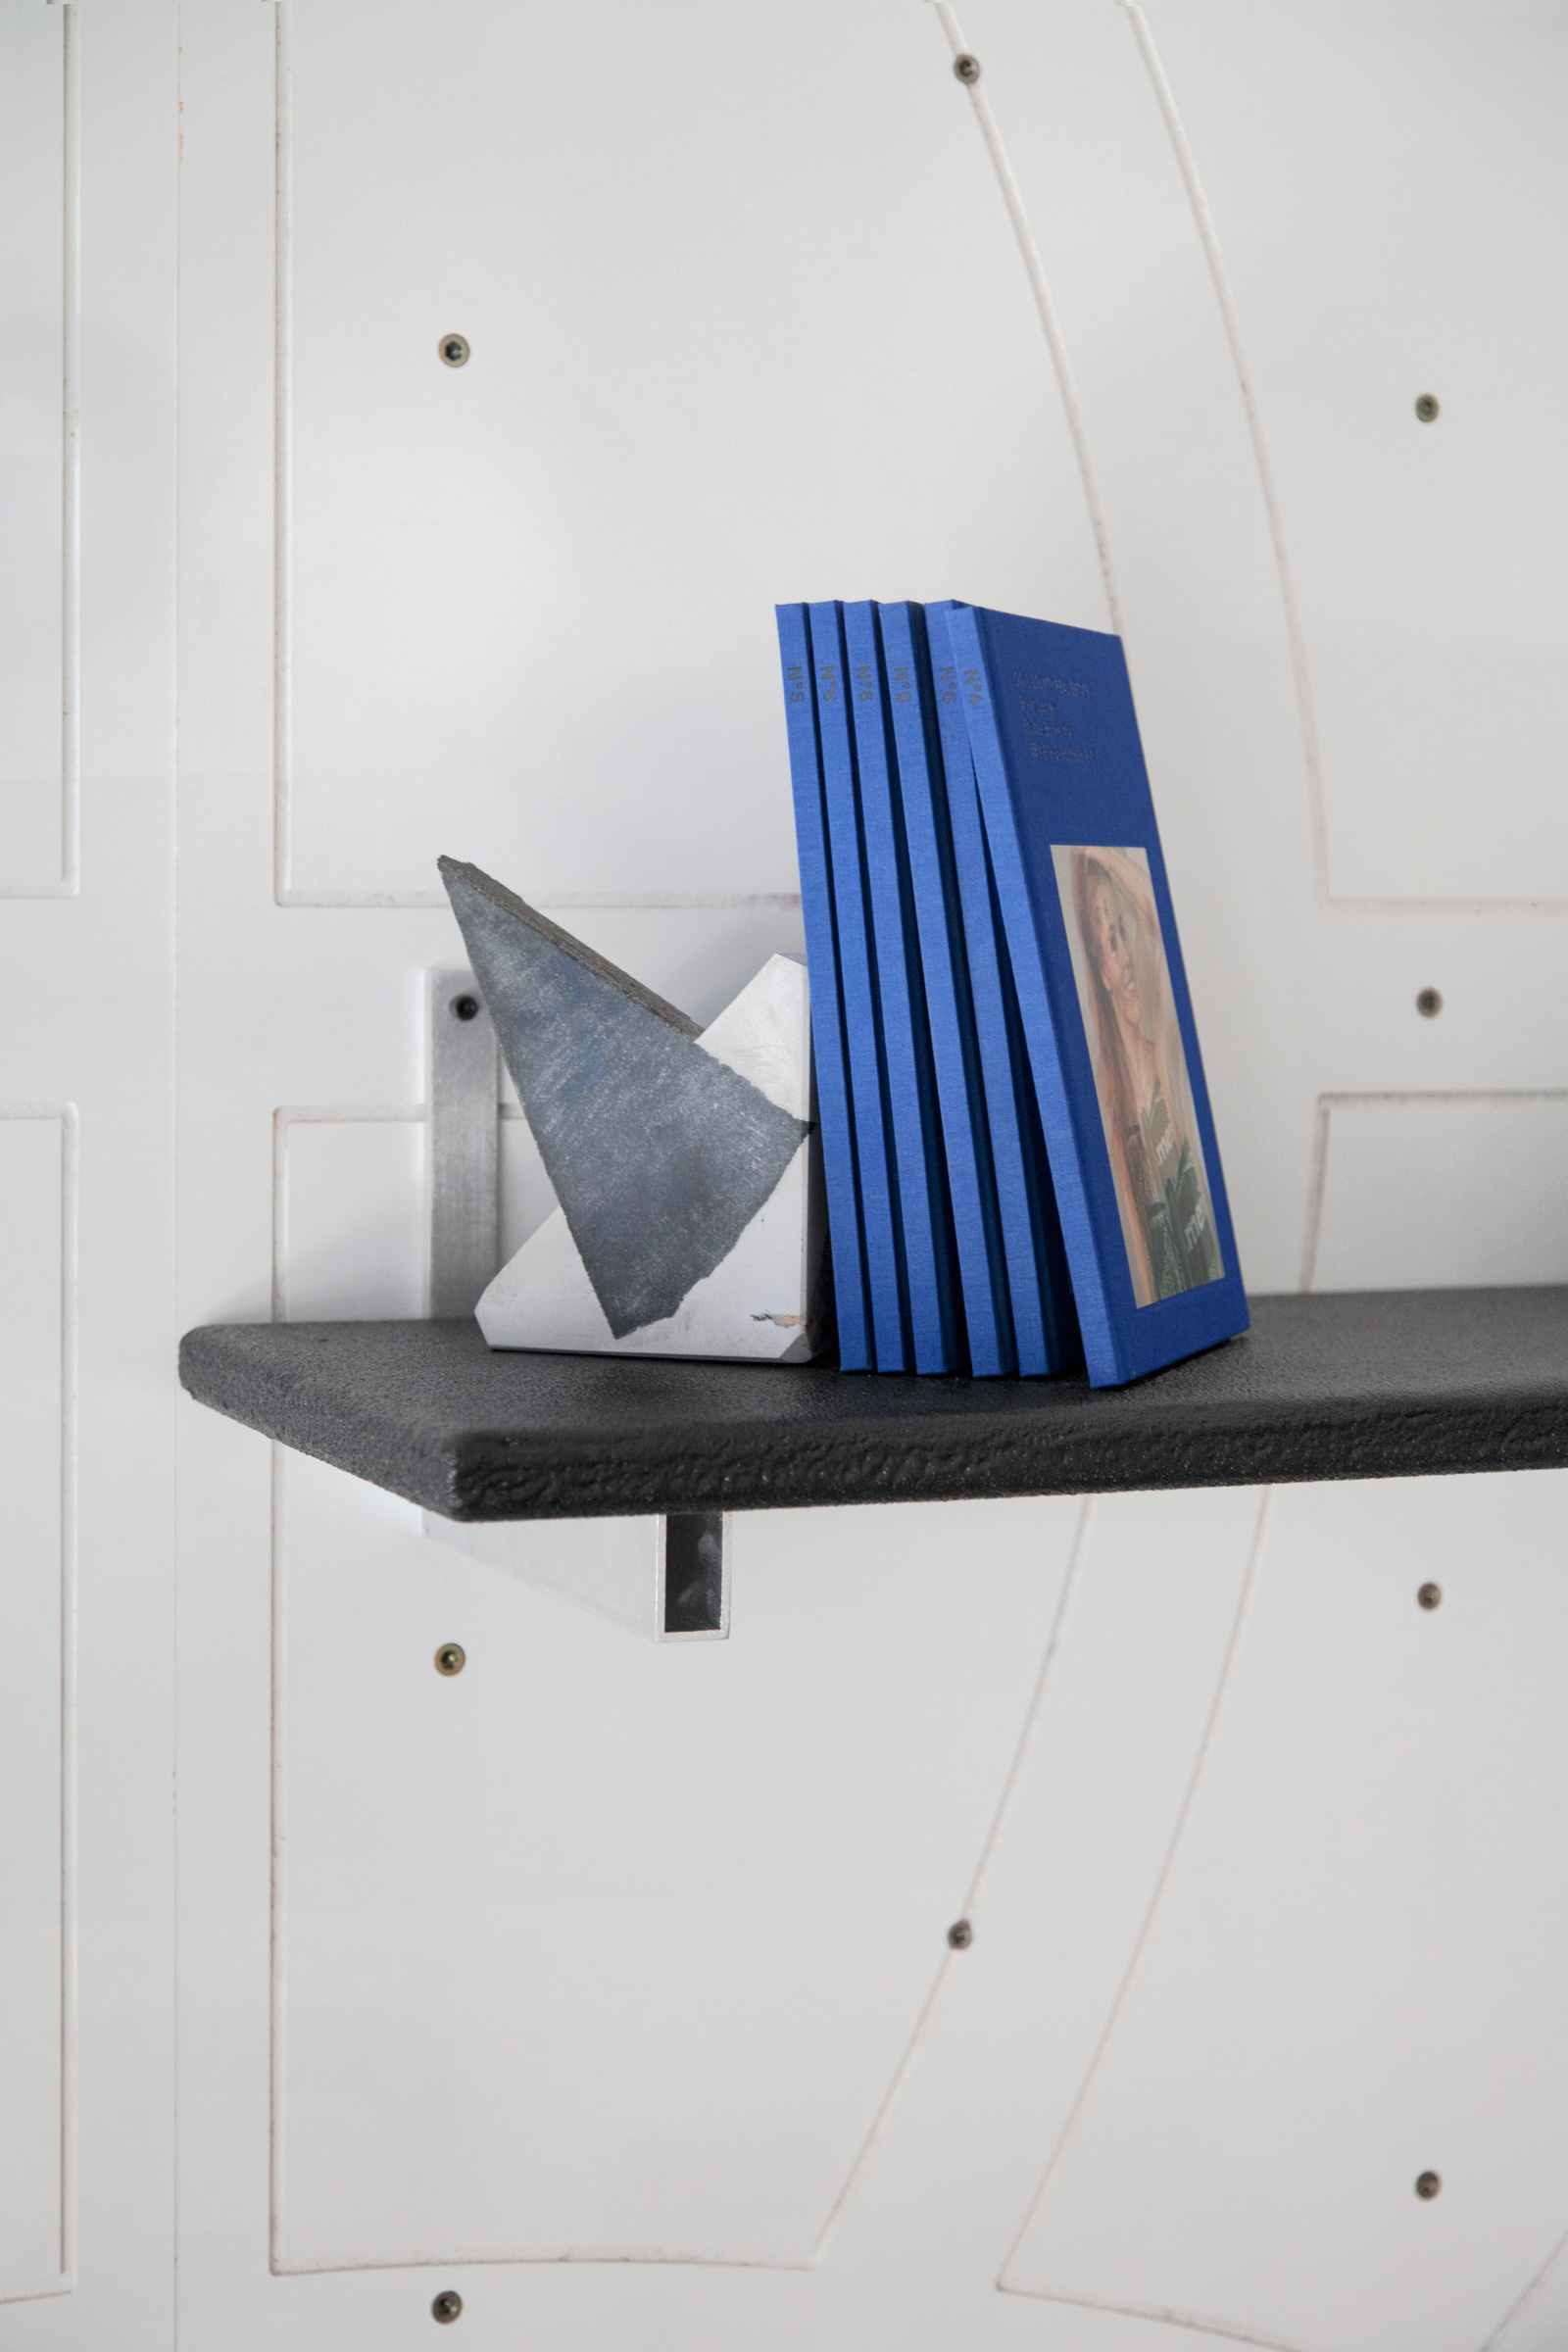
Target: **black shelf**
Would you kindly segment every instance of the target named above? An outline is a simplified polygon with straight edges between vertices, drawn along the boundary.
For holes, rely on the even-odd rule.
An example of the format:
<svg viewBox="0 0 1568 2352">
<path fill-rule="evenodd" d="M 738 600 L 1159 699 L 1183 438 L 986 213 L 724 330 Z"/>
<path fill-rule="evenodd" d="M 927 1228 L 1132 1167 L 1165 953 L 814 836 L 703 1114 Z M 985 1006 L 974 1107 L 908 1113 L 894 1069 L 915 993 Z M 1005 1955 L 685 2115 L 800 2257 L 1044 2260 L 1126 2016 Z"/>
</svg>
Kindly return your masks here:
<svg viewBox="0 0 1568 2352">
<path fill-rule="evenodd" d="M 1257 1298 L 1250 1334 L 1123 1389 L 1091 1392 L 1081 1378 L 1035 1381 L 846 1375 L 824 1366 L 789 1368 L 489 1351 L 471 1320 L 210 1326 L 189 1333 L 180 1347 L 180 1378 L 193 1396 L 254 1429 L 455 1520 L 476 1521 L 906 1501 L 1568 1466 L 1568 1287 Z"/>
</svg>

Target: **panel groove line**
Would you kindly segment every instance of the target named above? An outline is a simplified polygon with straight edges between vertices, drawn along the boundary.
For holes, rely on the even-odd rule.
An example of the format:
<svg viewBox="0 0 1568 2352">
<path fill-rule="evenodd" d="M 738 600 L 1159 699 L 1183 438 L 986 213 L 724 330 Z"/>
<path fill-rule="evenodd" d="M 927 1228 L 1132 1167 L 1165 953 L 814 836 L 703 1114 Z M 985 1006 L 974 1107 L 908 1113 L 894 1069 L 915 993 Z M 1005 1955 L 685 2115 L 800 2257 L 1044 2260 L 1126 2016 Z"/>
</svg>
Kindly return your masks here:
<svg viewBox="0 0 1568 2352">
<path fill-rule="evenodd" d="M 80 711 L 79 591 L 80 509 L 79 418 L 80 386 L 80 119 L 79 8 L 74 0 L 62 7 L 62 106 L 60 412 L 61 431 L 60 509 L 61 586 L 59 676 L 59 871 L 52 878 L 0 882 L 0 899 L 73 898 L 79 893 Z"/>
<path fill-rule="evenodd" d="M 1182 117 L 1146 15 L 1136 0 L 1121 0 L 1153 89 L 1183 181 L 1216 299 L 1245 413 L 1269 530 L 1291 656 L 1308 787 L 1317 900 L 1321 907 L 1334 904 L 1329 891 L 1328 838 L 1317 721 L 1303 628 L 1285 534 L 1284 522 L 1238 308 L 1212 214 Z"/>
<path fill-rule="evenodd" d="M 269 2135 L 269 2267 L 273 2275 L 282 2275 L 283 2141 L 279 2121 L 286 2069 L 286 1958 L 282 1923 L 284 1891 L 284 1789 L 286 1594 L 283 1559 L 287 1449 L 275 1444 L 270 1447 L 269 1554 L 270 1584 L 270 1733 L 269 2051 L 270 2056 Z M 425 1125 L 428 1111 L 423 1103 L 279 1105 L 272 1117 L 271 1306 L 274 1321 L 288 1321 L 289 1141 L 297 1127 L 379 1124 Z"/>
<path fill-rule="evenodd" d="M 287 1600 L 283 1554 L 286 1473 L 285 1448 L 274 1443 L 270 1447 L 269 1522 L 270 1614 L 269 1742 L 269 1957 L 268 2234 L 269 2270 L 273 2277 L 283 2275 L 284 2135 L 281 2128 L 286 2081 L 287 1982 L 283 1922 L 285 1846 L 286 1694 L 284 1680 L 287 1629 Z"/>
<path fill-rule="evenodd" d="M 78 1265 L 79 1118 L 74 1102 L 0 1104 L 0 1124 L 49 1123 L 59 1130 L 59 1477 L 58 1505 L 60 1816 L 59 1827 L 59 2116 L 57 2269 L 53 2277 L 0 2286 L 0 2304 L 67 2295 L 75 2285 L 76 2251 L 78 2078 L 76 1946 L 78 1899 L 76 1806 L 76 1666 L 78 1475 Z"/>
<path fill-rule="evenodd" d="M 273 896 L 282 907 L 447 909 L 444 891 L 354 891 L 302 888 L 293 880 L 293 637 L 292 554 L 293 442 L 292 424 L 294 217 L 291 0 L 275 0 L 274 368 L 272 679 L 273 683 Z M 523 896 L 540 908 L 590 910 L 788 910 L 800 907 L 800 893 L 691 893 L 562 892 L 524 879 Z"/>
<path fill-rule="evenodd" d="M 1568 1089 L 1485 1090 L 1426 1090 L 1348 1091 L 1321 1093 L 1316 1102 L 1304 1230 L 1298 1289 L 1304 1294 L 1314 1290 L 1328 1175 L 1330 1129 L 1334 1111 L 1447 1103 L 1479 1107 L 1538 1103 L 1568 1103 Z"/>
<path fill-rule="evenodd" d="M 426 1124 L 426 1107 L 422 1103 L 395 1104 L 282 1105 L 273 1110 L 272 1164 L 271 1298 L 272 1321 L 290 1321 L 287 1289 L 289 1226 L 288 1160 L 289 1137 L 297 1126 L 379 1123 Z"/>
<path fill-rule="evenodd" d="M 995 2282 L 1004 2293 L 1032 2294 L 1034 2290 L 1009 2283 L 1008 2274 L 1046 2203 L 1106 2058 L 1139 1973 L 1176 1867 L 1193 1815 L 1241 1651 L 1270 1520 L 1275 1489 L 1264 1490 L 1232 1631 L 1182 1806 L 1152 1897 L 1117 1992 L 1059 2138 Z M 1209 2324 L 1201 2321 L 1183 2321 L 1175 2312 L 1152 2315 L 1199 2328 Z"/>
</svg>

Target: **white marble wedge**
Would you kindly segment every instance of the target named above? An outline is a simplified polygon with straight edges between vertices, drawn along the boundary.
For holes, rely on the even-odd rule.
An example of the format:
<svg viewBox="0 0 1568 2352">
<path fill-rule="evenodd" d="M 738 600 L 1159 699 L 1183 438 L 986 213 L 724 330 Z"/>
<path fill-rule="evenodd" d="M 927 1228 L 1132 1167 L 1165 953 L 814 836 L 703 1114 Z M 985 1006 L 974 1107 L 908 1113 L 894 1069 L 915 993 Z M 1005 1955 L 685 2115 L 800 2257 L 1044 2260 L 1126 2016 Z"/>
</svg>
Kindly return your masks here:
<svg viewBox="0 0 1568 2352">
<path fill-rule="evenodd" d="M 792 1362 L 807 1361 L 826 1343 L 826 1220 L 815 1125 L 811 1123 L 808 986 L 804 963 L 775 955 L 697 1040 L 700 1050 L 749 1081 L 769 1102 L 807 1125 L 807 1132 L 770 1192 L 712 1270 L 692 1283 L 672 1312 L 616 1336 L 599 1298 L 564 1210 L 557 1208 L 490 1283 L 475 1311 L 492 1348 Z"/>
</svg>

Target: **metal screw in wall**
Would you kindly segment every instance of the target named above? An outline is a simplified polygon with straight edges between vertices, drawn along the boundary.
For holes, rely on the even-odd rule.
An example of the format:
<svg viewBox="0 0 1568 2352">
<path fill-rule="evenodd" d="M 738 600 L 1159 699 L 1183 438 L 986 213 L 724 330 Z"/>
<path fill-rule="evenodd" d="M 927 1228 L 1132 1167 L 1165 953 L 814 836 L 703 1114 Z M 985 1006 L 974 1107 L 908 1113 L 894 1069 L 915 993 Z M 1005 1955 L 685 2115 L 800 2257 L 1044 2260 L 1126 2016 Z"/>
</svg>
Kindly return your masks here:
<svg viewBox="0 0 1568 2352">
<path fill-rule="evenodd" d="M 960 1919 L 952 1925 L 948 1932 L 948 1941 L 951 1948 L 960 1950 L 968 1948 L 973 1940 L 973 1925 L 966 1919 Z"/>
<path fill-rule="evenodd" d="M 1434 1582 L 1426 1582 L 1419 1588 L 1417 1595 L 1418 1602 L 1421 1608 L 1428 1611 L 1434 1610 L 1442 1603 L 1443 1593 L 1441 1586 Z"/>
<path fill-rule="evenodd" d="M 1419 992 L 1415 1000 L 1417 1011 L 1425 1018 L 1434 1018 L 1442 1011 L 1444 1000 L 1437 988 L 1426 987 Z"/>
<path fill-rule="evenodd" d="M 956 57 L 953 68 L 954 74 L 964 84 L 971 86 L 980 78 L 981 69 L 979 60 L 970 53 L 962 53 Z"/>
<path fill-rule="evenodd" d="M 438 344 L 438 352 L 441 359 L 448 367 L 455 368 L 465 366 L 470 357 L 470 347 L 466 338 L 458 333 L 448 333 L 441 337 Z"/>
<path fill-rule="evenodd" d="M 437 1672 L 446 1677 L 454 1677 L 462 1672 L 466 1664 L 466 1650 L 457 1642 L 449 1642 L 440 1646 L 434 1654 L 434 1662 Z"/>
<path fill-rule="evenodd" d="M 1414 2185 L 1417 2197 L 1425 2201 L 1429 2201 L 1438 2195 L 1442 2186 L 1441 2177 L 1434 2171 L 1425 2171 L 1418 2176 Z"/>
<path fill-rule="evenodd" d="M 448 2289 L 440 2292 L 432 2299 L 431 2316 L 439 2325 L 450 2325 L 460 2317 L 463 2309 L 462 2297 L 456 2290 Z"/>
<path fill-rule="evenodd" d="M 1428 391 L 1416 396 L 1414 403 L 1414 414 L 1419 420 L 1426 423 L 1436 420 L 1440 414 L 1440 402 L 1436 396 Z"/>
<path fill-rule="evenodd" d="M 481 1008 L 479 1001 L 476 997 L 468 994 L 463 994 L 452 999 L 450 1010 L 459 1021 L 469 1022 L 477 1018 Z"/>
</svg>

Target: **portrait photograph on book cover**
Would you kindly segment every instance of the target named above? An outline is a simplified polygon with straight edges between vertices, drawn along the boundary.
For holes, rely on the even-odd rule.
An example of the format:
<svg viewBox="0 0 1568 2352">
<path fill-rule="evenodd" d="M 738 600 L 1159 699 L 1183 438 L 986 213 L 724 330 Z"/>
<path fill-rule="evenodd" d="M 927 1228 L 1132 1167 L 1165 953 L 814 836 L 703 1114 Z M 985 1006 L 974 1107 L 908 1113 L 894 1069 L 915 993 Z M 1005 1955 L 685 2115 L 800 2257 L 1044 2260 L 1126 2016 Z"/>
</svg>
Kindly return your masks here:
<svg viewBox="0 0 1568 2352">
<path fill-rule="evenodd" d="M 1141 848 L 1052 844 L 1052 855 L 1136 1302 L 1140 1308 L 1220 1280 L 1224 1273 L 1202 1150 L 1146 851 Z"/>
</svg>

